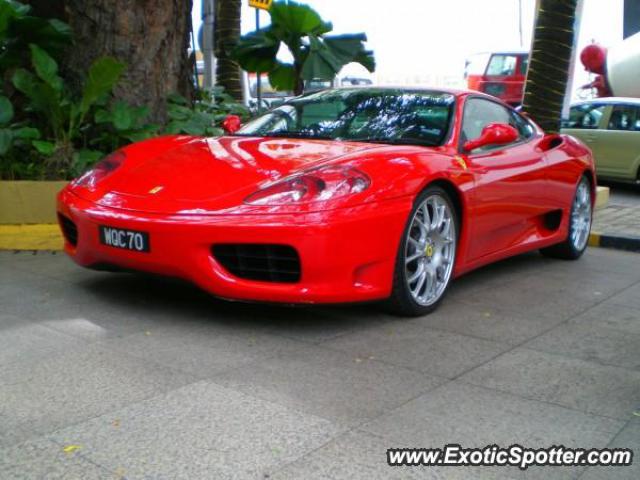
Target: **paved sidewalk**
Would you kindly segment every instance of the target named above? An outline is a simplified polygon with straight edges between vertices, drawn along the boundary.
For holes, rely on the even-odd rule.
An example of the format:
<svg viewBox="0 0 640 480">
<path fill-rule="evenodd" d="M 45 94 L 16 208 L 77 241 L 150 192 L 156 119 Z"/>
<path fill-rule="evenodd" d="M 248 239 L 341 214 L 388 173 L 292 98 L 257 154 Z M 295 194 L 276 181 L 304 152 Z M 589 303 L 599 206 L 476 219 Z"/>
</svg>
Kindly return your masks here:
<svg viewBox="0 0 640 480">
<path fill-rule="evenodd" d="M 606 184 L 612 189 L 608 204 L 605 208 L 596 210 L 594 216 L 594 222 L 592 230 L 592 244 L 602 246 L 640 252 L 640 185 L 613 184 Z"/>
<path fill-rule="evenodd" d="M 634 237 L 640 239 L 640 205 L 636 206 L 618 204 L 611 202 L 606 207 L 595 212 L 594 219 L 593 231 L 599 233 L 609 235 Z"/>
<path fill-rule="evenodd" d="M 580 262 L 557 261 L 532 253 L 489 266 L 457 280 L 441 308 L 432 315 L 406 320 L 384 314 L 377 306 L 301 308 L 225 303 L 175 280 L 81 270 L 62 254 L 0 252 L 0 479 L 256 480 L 493 479 L 640 479 L 640 255 L 604 249 L 589 249 Z M 520 444 L 533 448 L 557 445 L 586 448 L 623 447 L 636 450 L 632 467 L 534 467 L 524 473 L 514 468 L 391 468 L 386 465 L 386 449 L 392 447 L 442 447 L 449 442 L 469 447 Z"/>
</svg>

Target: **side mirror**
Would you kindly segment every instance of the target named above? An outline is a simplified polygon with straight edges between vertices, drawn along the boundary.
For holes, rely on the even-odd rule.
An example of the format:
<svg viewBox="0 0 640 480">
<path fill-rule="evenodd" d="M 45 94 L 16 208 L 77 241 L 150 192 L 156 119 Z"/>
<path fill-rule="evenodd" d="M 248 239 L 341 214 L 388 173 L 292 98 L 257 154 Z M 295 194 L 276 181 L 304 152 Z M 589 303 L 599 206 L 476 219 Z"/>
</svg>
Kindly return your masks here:
<svg viewBox="0 0 640 480">
<path fill-rule="evenodd" d="M 513 127 L 506 124 L 494 123 L 486 126 L 482 131 L 481 135 L 476 139 L 467 141 L 463 146 L 465 151 L 471 151 L 485 146 L 494 145 L 502 145 L 512 143 L 518 139 L 519 135 L 518 131 Z"/>
<path fill-rule="evenodd" d="M 224 129 L 227 134 L 233 134 L 241 128 L 241 118 L 236 115 L 227 115 L 227 116 L 222 123 Z"/>
</svg>

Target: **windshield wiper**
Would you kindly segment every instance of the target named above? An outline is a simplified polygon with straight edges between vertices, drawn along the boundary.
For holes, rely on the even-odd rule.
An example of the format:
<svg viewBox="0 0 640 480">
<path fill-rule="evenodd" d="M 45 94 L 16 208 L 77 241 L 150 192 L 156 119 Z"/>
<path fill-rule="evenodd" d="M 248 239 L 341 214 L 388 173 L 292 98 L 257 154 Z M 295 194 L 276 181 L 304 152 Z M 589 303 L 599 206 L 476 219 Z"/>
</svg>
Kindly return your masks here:
<svg viewBox="0 0 640 480">
<path fill-rule="evenodd" d="M 312 135 L 299 132 L 275 132 L 271 133 L 266 133 L 261 135 L 267 137 L 290 138 L 312 139 L 325 140 L 334 140 L 334 138 L 328 136 Z"/>
</svg>

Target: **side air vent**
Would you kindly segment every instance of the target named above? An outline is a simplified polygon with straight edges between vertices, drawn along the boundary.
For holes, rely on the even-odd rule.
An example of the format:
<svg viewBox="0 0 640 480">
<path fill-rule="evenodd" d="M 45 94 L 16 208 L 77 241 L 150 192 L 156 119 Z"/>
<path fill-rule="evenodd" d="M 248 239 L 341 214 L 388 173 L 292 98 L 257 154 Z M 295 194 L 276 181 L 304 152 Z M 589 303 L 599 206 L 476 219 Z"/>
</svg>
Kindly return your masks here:
<svg viewBox="0 0 640 480">
<path fill-rule="evenodd" d="M 539 149 L 545 152 L 553 149 L 563 144 L 564 140 L 563 140 L 562 136 L 555 134 L 551 134 L 545 136 L 538 144 Z"/>
<path fill-rule="evenodd" d="M 212 247 L 213 256 L 225 269 L 235 276 L 243 279 L 259 281 L 285 283 L 295 283 L 300 280 L 301 272 L 299 255 L 295 249 L 287 245 L 267 244 L 217 244 Z"/>
<path fill-rule="evenodd" d="M 61 227 L 64 236 L 67 241 L 73 246 L 77 246 L 78 238 L 78 232 L 76 224 L 70 219 L 62 214 L 58 214 L 59 223 Z"/>
</svg>

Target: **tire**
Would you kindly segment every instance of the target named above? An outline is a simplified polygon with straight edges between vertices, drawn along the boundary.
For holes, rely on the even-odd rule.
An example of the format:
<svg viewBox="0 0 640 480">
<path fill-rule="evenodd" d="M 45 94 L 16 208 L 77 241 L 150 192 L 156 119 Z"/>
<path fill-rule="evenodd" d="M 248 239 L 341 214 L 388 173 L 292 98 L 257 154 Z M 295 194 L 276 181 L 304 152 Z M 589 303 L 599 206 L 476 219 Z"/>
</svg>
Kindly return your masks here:
<svg viewBox="0 0 640 480">
<path fill-rule="evenodd" d="M 592 221 L 592 187 L 589 179 L 583 175 L 576 188 L 571 208 L 567 238 L 561 243 L 542 249 L 541 253 L 546 256 L 566 260 L 576 260 L 581 257 L 587 247 Z"/>
<path fill-rule="evenodd" d="M 416 316 L 425 315 L 435 310 L 443 299 L 448 289 L 452 277 L 458 243 L 459 221 L 458 215 L 449 194 L 442 188 L 434 185 L 428 187 L 417 197 L 406 225 L 398 249 L 394 274 L 392 294 L 386 303 L 392 313 L 402 316 Z"/>
</svg>

